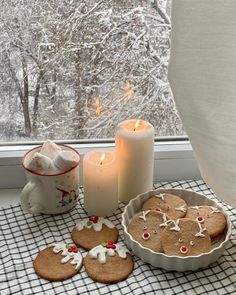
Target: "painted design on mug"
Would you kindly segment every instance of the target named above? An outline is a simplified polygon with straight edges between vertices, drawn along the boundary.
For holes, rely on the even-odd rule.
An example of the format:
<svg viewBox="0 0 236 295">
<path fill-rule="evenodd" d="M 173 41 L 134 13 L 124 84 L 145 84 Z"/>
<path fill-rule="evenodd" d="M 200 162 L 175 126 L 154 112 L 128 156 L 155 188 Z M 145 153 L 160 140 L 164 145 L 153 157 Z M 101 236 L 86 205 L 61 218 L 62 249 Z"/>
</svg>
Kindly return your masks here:
<svg viewBox="0 0 236 295">
<path fill-rule="evenodd" d="M 83 220 L 76 224 L 76 227 L 78 231 L 79 231 L 85 228 L 92 228 L 96 231 L 101 231 L 102 229 L 103 224 L 107 226 L 109 228 L 113 228 L 115 227 L 113 223 L 107 219 L 101 217 L 95 216 L 88 218 Z"/>
<path fill-rule="evenodd" d="M 61 200 L 58 202 L 62 205 L 60 206 L 63 207 L 69 204 L 73 201 L 77 201 L 76 200 L 78 197 L 78 190 L 73 190 L 67 191 L 63 189 L 56 187 L 56 188 L 61 194 Z"/>
<path fill-rule="evenodd" d="M 115 256 L 117 252 L 118 256 L 124 259 L 127 257 L 127 253 L 130 253 L 128 249 L 119 245 L 116 244 L 111 241 L 107 243 L 102 243 L 102 244 L 95 247 L 89 251 L 88 255 L 93 258 L 96 259 L 98 259 L 99 262 L 103 264 L 106 263 L 106 255 L 111 256 Z"/>
<path fill-rule="evenodd" d="M 61 261 L 63 264 L 71 260 L 70 262 L 73 266 L 74 264 L 76 269 L 77 269 L 82 265 L 82 261 L 83 259 L 81 254 L 76 246 L 72 244 L 57 243 L 53 245 L 53 251 L 54 253 L 58 253 L 61 252 L 61 255 L 64 256 Z"/>
</svg>

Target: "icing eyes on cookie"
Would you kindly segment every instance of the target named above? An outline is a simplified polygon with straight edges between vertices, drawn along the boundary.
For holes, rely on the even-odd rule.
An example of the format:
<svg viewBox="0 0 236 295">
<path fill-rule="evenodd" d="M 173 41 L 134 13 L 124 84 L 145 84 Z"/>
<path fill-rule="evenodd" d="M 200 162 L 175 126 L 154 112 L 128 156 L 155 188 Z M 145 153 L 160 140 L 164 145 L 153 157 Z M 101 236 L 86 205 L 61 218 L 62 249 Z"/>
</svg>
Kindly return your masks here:
<svg viewBox="0 0 236 295">
<path fill-rule="evenodd" d="M 178 240 L 180 243 L 183 242 L 183 241 L 180 237 Z"/>
<path fill-rule="evenodd" d="M 145 240 L 148 240 L 150 237 L 150 233 L 146 231 L 142 234 L 142 238 Z"/>
<path fill-rule="evenodd" d="M 153 230 L 153 234 L 157 234 L 157 231 L 155 230 Z"/>
<path fill-rule="evenodd" d="M 144 226 L 143 229 L 146 230 L 147 228 L 147 226 Z"/>
<path fill-rule="evenodd" d="M 192 241 L 190 241 L 190 245 L 193 246 L 194 244 L 194 242 Z"/>
<path fill-rule="evenodd" d="M 180 247 L 180 251 L 182 254 L 186 254 L 188 251 L 188 250 L 187 246 L 184 245 Z"/>
<path fill-rule="evenodd" d="M 203 216 L 199 215 L 196 219 L 199 223 L 203 223 L 205 220 Z"/>
</svg>

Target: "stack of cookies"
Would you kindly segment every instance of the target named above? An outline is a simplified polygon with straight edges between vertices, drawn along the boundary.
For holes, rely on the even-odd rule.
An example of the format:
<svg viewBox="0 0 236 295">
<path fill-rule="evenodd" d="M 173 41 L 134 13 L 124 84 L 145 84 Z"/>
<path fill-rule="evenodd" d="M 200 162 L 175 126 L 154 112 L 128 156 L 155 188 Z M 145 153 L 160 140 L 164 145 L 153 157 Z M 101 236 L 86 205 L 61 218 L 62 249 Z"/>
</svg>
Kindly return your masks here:
<svg viewBox="0 0 236 295">
<path fill-rule="evenodd" d="M 80 221 L 74 227 L 71 235 L 72 239 L 75 244 L 57 243 L 42 250 L 36 257 L 33 264 L 35 271 L 40 277 L 50 281 L 61 281 L 70 278 L 79 272 L 83 264 L 89 277 L 98 282 L 105 283 L 115 283 L 123 280 L 127 278 L 133 270 L 134 264 L 133 259 L 128 249 L 116 243 L 119 237 L 119 232 L 112 222 L 105 218 L 94 216 Z M 78 247 L 82 248 L 89 251 L 83 259 Z"/>
<path fill-rule="evenodd" d="M 144 247 L 148 248 L 155 252 L 161 252 L 171 256 L 195 256 L 200 254 L 209 252 L 212 248 L 212 244 L 220 240 L 226 226 L 226 219 L 223 213 L 218 208 L 207 206 L 200 206 L 188 207 L 185 201 L 178 196 L 168 193 L 159 193 L 161 194 L 154 195 L 144 202 L 142 206 L 142 211 L 133 216 L 128 226 L 128 231 L 134 240 L 138 242 Z"/>
</svg>

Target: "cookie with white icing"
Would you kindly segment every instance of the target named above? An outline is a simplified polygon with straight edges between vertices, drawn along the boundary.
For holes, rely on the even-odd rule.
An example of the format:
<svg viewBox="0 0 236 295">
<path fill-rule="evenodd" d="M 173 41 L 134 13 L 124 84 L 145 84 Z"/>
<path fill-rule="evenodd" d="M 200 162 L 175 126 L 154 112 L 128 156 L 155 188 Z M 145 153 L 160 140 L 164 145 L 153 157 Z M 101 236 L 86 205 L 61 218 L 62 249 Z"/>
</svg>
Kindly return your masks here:
<svg viewBox="0 0 236 295">
<path fill-rule="evenodd" d="M 146 211 L 147 210 L 154 210 L 167 214 L 170 219 L 176 219 L 185 217 L 187 210 L 187 205 L 183 199 L 182 199 L 178 196 L 171 194 L 164 193 L 160 193 L 150 197 L 150 198 L 143 203 L 142 210 Z"/>
<path fill-rule="evenodd" d="M 119 238 L 119 234 L 118 230 L 114 225 L 112 222 L 107 219 L 101 217 L 95 216 L 88 218 L 81 221 L 77 223 L 72 232 L 71 236 L 74 243 L 80 246 L 86 250 L 89 250 L 105 241 L 106 242 L 111 241 L 115 243 L 118 239 Z"/>
<path fill-rule="evenodd" d="M 211 249 L 211 241 L 210 236 L 206 229 L 198 222 L 187 218 L 172 220 L 165 228 L 162 235 L 162 245 L 164 253 L 171 256 L 193 256 L 209 252 Z"/>
<path fill-rule="evenodd" d="M 138 242 L 144 247 L 148 248 L 156 252 L 162 251 L 162 247 L 161 243 L 162 233 L 164 229 L 170 222 L 170 221 L 166 214 L 152 210 L 143 211 L 138 213 L 133 216 L 128 226 L 127 230 L 134 240 Z"/>
<path fill-rule="evenodd" d="M 213 238 L 222 234 L 226 226 L 227 222 L 224 213 L 217 208 L 216 207 L 206 206 L 192 206 L 194 207 L 189 207 L 187 211 L 186 218 L 189 218 L 193 220 L 196 220 L 202 224 L 207 230 L 212 238 Z"/>
<path fill-rule="evenodd" d="M 57 243 L 52 246 L 46 248 L 39 252 L 34 261 L 33 264 L 35 271 L 40 277 L 49 281 L 60 281 L 65 280 L 72 277 L 77 274 L 80 270 L 82 266 L 83 260 L 82 256 L 79 251 L 79 250 L 74 244 Z"/>
<path fill-rule="evenodd" d="M 90 250 L 84 259 L 84 266 L 87 273 L 89 277 L 98 282 L 103 283 L 116 283 L 125 279 L 132 273 L 134 266 L 134 262 L 129 250 L 122 246 L 114 243 L 110 241 L 110 242 L 101 244 L 97 246 Z"/>
</svg>

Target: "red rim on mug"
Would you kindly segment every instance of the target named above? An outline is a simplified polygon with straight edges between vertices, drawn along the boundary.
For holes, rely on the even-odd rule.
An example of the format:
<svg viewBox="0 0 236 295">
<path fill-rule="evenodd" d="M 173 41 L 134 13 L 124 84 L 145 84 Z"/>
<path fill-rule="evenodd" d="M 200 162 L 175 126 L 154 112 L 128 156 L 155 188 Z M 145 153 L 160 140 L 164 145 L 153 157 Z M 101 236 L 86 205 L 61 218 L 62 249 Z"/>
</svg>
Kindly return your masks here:
<svg viewBox="0 0 236 295">
<path fill-rule="evenodd" d="M 78 162 L 74 166 L 67 170 L 56 174 L 44 174 L 37 172 L 34 171 L 26 167 L 24 163 L 25 159 L 29 153 L 30 153 L 34 150 L 38 149 L 39 148 L 43 146 L 41 145 L 36 147 L 30 150 L 23 156 L 22 161 L 22 165 L 24 169 L 33 174 L 40 176 L 57 176 L 65 174 L 71 171 L 75 168 L 80 164 L 80 153 L 78 151 L 71 147 L 67 145 L 63 144 L 58 144 L 58 146 L 66 147 L 67 148 L 71 150 L 76 153 L 79 157 L 79 158 Z"/>
</svg>

